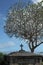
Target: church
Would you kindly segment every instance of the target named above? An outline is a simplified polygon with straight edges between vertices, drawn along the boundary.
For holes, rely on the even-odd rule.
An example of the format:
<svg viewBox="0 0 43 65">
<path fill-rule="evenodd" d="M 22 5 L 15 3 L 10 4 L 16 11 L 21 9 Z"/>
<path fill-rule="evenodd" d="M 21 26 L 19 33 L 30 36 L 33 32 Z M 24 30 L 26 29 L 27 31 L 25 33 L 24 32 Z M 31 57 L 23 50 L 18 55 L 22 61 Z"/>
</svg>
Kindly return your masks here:
<svg viewBox="0 0 43 65">
<path fill-rule="evenodd" d="M 20 45 L 21 49 L 19 51 L 10 53 L 6 56 L 5 55 L 5 60 L 6 60 L 8 65 L 40 65 L 40 64 L 43 60 L 43 55 L 38 54 L 25 51 L 24 49 L 23 51 L 23 45 L 22 44 Z"/>
</svg>

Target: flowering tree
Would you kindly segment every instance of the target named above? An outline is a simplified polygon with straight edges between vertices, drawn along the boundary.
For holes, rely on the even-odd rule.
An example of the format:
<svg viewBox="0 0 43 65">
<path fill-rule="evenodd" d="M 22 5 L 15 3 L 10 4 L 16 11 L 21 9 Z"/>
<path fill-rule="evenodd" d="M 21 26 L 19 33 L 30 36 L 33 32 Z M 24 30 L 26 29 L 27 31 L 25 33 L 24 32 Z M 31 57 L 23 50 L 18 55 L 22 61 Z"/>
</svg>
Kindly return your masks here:
<svg viewBox="0 0 43 65">
<path fill-rule="evenodd" d="M 28 45 L 32 53 L 33 51 L 34 53 L 35 48 L 36 48 L 41 44 L 43 43 L 43 42 L 40 41 L 41 36 L 42 38 L 43 32 L 43 16 L 41 11 L 43 11 L 43 9 L 41 5 L 39 4 L 35 5 L 37 4 L 31 4 L 33 5 L 29 5 L 27 6 L 22 8 L 13 6 L 10 10 L 9 9 L 8 15 L 5 26 L 4 27 L 5 31 L 8 35 L 12 37 L 14 35 L 17 37 L 21 37 L 28 40 Z"/>
</svg>

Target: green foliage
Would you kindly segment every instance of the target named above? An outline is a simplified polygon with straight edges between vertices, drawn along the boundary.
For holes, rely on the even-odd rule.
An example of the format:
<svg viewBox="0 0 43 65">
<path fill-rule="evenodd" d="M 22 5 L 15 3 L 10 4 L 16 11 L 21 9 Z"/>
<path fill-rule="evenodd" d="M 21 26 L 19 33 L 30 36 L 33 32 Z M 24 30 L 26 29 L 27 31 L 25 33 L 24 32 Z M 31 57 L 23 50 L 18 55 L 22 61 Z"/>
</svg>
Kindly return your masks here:
<svg viewBox="0 0 43 65">
<path fill-rule="evenodd" d="M 0 65 L 4 59 L 4 55 L 6 55 L 0 52 Z"/>
<path fill-rule="evenodd" d="M 39 63 L 42 65 L 43 65 L 43 62 Z"/>
<path fill-rule="evenodd" d="M 4 54 L 2 53 L 0 53 L 0 57 L 3 57 Z"/>
</svg>

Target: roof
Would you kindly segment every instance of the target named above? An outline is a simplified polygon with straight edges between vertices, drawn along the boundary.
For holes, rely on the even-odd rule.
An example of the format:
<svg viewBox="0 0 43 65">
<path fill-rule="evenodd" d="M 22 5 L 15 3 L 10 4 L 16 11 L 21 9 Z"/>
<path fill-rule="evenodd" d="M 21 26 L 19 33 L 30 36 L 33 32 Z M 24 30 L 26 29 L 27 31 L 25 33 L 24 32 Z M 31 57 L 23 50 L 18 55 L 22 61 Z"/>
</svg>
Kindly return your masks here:
<svg viewBox="0 0 43 65">
<path fill-rule="evenodd" d="M 18 51 L 9 53 L 8 56 L 42 56 L 42 55 L 34 53 L 33 53 L 23 50 L 23 45 L 21 43 L 20 47 L 22 48 Z"/>
<path fill-rule="evenodd" d="M 19 51 L 17 52 L 13 52 L 7 55 L 12 56 L 43 56 L 39 54 L 38 54 L 25 51 L 23 52 Z"/>
</svg>

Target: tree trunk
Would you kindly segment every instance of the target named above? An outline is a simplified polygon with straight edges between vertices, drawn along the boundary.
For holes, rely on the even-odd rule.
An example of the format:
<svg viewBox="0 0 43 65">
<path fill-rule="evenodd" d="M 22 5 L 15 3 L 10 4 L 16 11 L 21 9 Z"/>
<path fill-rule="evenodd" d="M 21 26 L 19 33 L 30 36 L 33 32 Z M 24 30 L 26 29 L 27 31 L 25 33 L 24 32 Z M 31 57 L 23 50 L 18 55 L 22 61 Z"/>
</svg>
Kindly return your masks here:
<svg viewBox="0 0 43 65">
<path fill-rule="evenodd" d="M 31 49 L 31 52 L 34 53 L 34 49 Z"/>
</svg>

